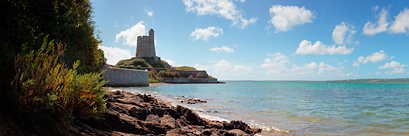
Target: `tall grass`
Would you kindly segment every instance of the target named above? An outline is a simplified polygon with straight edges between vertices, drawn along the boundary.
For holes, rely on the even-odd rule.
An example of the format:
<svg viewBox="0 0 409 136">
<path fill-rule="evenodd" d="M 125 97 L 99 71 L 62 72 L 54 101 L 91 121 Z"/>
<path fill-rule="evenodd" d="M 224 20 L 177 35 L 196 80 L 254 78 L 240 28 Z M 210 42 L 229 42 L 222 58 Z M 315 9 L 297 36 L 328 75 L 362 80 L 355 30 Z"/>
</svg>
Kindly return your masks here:
<svg viewBox="0 0 409 136">
<path fill-rule="evenodd" d="M 42 46 L 38 51 L 30 50 L 27 45 L 23 45 L 23 50 L 16 56 L 15 67 L 16 75 L 12 83 L 13 87 L 14 87 L 13 92 L 14 99 L 18 101 L 18 105 L 21 112 L 29 110 L 49 110 L 57 115 L 61 117 L 72 117 L 75 115 L 82 117 L 92 117 L 96 119 L 100 119 L 106 108 L 105 104 L 107 99 L 104 98 L 105 93 L 102 87 L 106 82 L 101 78 L 103 77 L 101 73 L 96 73 L 78 74 L 76 70 L 80 63 L 79 61 L 75 62 L 72 69 L 68 69 L 61 58 L 64 56 L 65 44 L 57 43 L 56 50 L 53 43 L 54 39 L 47 43 L 47 37 L 45 37 Z"/>
</svg>

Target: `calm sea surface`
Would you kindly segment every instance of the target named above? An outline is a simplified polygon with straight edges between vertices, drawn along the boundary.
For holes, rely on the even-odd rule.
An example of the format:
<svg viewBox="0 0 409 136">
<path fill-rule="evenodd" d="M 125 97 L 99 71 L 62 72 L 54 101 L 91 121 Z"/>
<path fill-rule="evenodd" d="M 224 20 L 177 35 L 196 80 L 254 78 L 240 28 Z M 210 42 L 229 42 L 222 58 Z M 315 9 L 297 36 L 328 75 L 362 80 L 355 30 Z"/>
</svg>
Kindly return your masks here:
<svg viewBox="0 0 409 136">
<path fill-rule="evenodd" d="M 185 84 L 153 86 L 141 88 L 120 88 L 129 91 L 150 94 L 158 96 L 175 104 L 183 105 L 192 108 L 202 116 L 212 119 L 225 120 L 242 120 L 254 126 L 261 127 L 264 131 L 261 135 L 409 135 L 409 84 L 378 84 L 356 83 L 319 83 L 297 82 L 228 82 L 225 84 Z M 196 98 L 207 101 L 208 103 L 189 105 L 180 103 L 174 99 L 183 96 L 190 98 Z"/>
</svg>

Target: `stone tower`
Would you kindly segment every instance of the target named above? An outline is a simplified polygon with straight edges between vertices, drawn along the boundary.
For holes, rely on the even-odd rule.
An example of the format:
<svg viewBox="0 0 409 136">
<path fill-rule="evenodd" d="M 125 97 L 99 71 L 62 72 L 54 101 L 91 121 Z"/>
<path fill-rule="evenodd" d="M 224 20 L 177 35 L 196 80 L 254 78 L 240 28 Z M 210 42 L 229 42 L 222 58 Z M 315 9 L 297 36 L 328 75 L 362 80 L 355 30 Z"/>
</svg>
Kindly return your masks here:
<svg viewBox="0 0 409 136">
<path fill-rule="evenodd" d="M 137 39 L 137 44 L 136 57 L 152 57 L 156 60 L 157 57 L 156 56 L 155 48 L 154 33 L 153 29 L 150 29 L 149 32 L 149 36 L 138 36 Z"/>
</svg>

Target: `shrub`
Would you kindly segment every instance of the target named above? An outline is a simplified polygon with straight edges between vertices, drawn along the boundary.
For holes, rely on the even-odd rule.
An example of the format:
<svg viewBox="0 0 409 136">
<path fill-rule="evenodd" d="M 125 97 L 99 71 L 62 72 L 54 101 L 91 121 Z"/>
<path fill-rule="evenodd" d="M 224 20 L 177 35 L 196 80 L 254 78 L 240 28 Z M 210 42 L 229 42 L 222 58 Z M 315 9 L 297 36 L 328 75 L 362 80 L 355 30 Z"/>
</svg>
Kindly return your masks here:
<svg viewBox="0 0 409 136">
<path fill-rule="evenodd" d="M 189 79 L 193 79 L 194 77 L 195 76 L 191 75 L 187 78 Z"/>
<path fill-rule="evenodd" d="M 167 71 L 166 73 L 166 77 L 173 78 L 174 76 L 173 72 Z"/>
<path fill-rule="evenodd" d="M 167 77 L 167 75 L 165 74 L 167 74 L 165 70 L 161 70 L 159 73 L 160 77 Z"/>
<path fill-rule="evenodd" d="M 76 70 L 80 64 L 79 61 L 75 62 L 72 69 L 64 68 L 64 63 L 60 64 L 58 61 L 59 57 L 63 56 L 65 49 L 61 42 L 57 44 L 57 50 L 54 49 L 53 39 L 47 45 L 47 36 L 46 36 L 41 47 L 38 51 L 29 50 L 29 46 L 25 44 L 21 47 L 24 47 L 21 53 L 17 55 L 15 62 L 16 77 L 12 83 L 14 87 L 13 93 L 14 98 L 18 101 L 18 105 L 21 113 L 29 109 L 36 110 L 50 110 L 61 117 L 67 116 L 71 118 L 74 112 L 81 117 L 92 117 L 96 119 L 100 118 L 105 111 L 106 99 L 103 98 L 105 94 L 101 87 L 107 82 L 102 79 L 102 74 L 98 73 L 78 74 Z"/>
<path fill-rule="evenodd" d="M 204 78 L 204 76 L 200 73 L 199 73 L 194 77 L 199 78 Z"/>
<path fill-rule="evenodd" d="M 178 72 L 175 72 L 173 73 L 175 78 L 180 78 L 180 76 Z"/>
<path fill-rule="evenodd" d="M 176 67 L 175 70 L 179 70 L 190 71 L 196 71 L 198 70 L 192 67 L 186 66 L 182 66 L 180 67 Z"/>
<path fill-rule="evenodd" d="M 149 79 L 149 83 L 159 83 L 160 81 L 159 80 L 155 80 Z"/>
</svg>

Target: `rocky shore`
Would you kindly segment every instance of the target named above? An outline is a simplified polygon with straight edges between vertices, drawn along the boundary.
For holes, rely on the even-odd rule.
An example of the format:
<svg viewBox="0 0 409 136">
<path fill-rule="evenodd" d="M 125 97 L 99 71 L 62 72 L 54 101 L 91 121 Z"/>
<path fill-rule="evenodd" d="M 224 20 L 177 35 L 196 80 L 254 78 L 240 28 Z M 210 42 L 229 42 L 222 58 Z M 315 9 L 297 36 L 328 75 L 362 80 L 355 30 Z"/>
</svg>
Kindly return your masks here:
<svg viewBox="0 0 409 136">
<path fill-rule="evenodd" d="M 216 121 L 211 121 L 200 117 L 190 109 L 180 106 L 174 107 L 168 103 L 162 100 L 149 95 L 135 94 L 124 91 L 109 91 L 108 97 L 107 108 L 105 115 L 105 120 L 95 120 L 91 119 L 82 121 L 86 126 L 80 130 L 83 135 L 97 135 L 101 134 L 112 135 L 167 135 L 171 136 L 176 135 L 221 135 L 225 136 L 248 135 L 253 135 L 261 131 L 260 129 L 252 129 L 245 123 L 241 121 L 222 122 Z"/>
<path fill-rule="evenodd" d="M 0 135 L 70 135 L 74 136 L 81 135 L 96 135 L 100 136 L 117 135 L 152 135 L 175 136 L 204 136 L 215 135 L 229 136 L 254 135 L 262 131 L 259 129 L 251 129 L 248 124 L 241 121 L 222 122 L 216 121 L 212 121 L 199 117 L 198 114 L 187 108 L 179 105 L 175 107 L 168 103 L 158 98 L 153 97 L 149 95 L 135 94 L 124 91 L 106 91 L 109 93 L 104 97 L 108 98 L 106 113 L 104 113 L 104 119 L 96 120 L 91 118 L 85 119 L 81 118 L 77 118 L 71 121 L 61 120 L 54 118 L 49 112 L 38 112 L 34 111 L 22 115 L 14 114 L 6 107 L 0 105 Z M 200 100 L 187 100 L 191 102 L 200 102 Z"/>
</svg>

